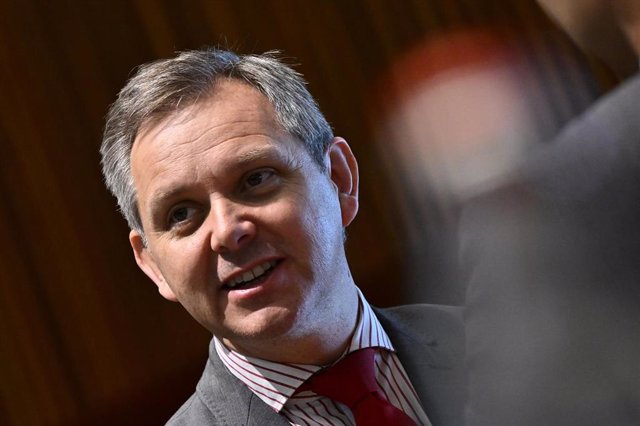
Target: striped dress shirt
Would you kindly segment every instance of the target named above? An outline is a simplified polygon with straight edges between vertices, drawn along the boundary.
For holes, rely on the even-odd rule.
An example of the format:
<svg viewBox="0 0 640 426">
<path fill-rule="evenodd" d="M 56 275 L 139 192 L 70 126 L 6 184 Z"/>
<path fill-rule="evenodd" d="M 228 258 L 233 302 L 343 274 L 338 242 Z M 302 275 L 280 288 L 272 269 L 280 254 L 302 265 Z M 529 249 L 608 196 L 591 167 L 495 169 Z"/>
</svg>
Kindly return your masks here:
<svg viewBox="0 0 640 426">
<path fill-rule="evenodd" d="M 293 425 L 329 425 L 338 426 L 355 424 L 351 411 L 347 406 L 323 396 L 316 395 L 311 391 L 296 392 L 301 385 L 316 372 L 324 368 L 320 366 L 273 362 L 242 355 L 225 347 L 223 343 L 214 337 L 216 352 L 230 372 L 250 388 L 253 393 L 277 412 L 284 416 Z M 377 382 L 389 402 L 415 420 L 417 424 L 430 425 L 415 391 L 405 371 L 400 362 L 388 337 L 362 293 L 358 288 L 359 303 L 357 324 L 349 345 L 343 356 L 354 351 L 370 347 L 378 348 L 375 360 Z"/>
</svg>

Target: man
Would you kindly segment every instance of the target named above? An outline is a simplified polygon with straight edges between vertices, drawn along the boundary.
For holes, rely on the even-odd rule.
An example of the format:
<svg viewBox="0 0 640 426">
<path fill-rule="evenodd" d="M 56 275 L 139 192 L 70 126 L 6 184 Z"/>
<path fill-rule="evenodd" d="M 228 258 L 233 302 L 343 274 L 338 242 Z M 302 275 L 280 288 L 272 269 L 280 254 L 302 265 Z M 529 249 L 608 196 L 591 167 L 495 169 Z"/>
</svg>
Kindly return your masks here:
<svg viewBox="0 0 640 426">
<path fill-rule="evenodd" d="M 638 196 L 640 189 L 640 77 L 635 74 L 562 131 L 548 149 L 523 165 L 508 183 L 489 191 L 467 204 L 462 224 L 463 254 L 469 268 L 469 284 L 465 316 L 470 384 L 468 411 L 468 425 L 631 425 L 640 424 L 640 297 L 640 207 Z M 604 48 L 603 59 L 628 47 L 614 44 L 616 39 L 634 47 L 636 58 L 640 51 L 640 0 L 550 1 L 541 2 L 584 48 Z M 628 60 L 615 55 L 614 69 L 624 73 Z"/>
<path fill-rule="evenodd" d="M 271 55 L 240 56 L 228 51 L 207 49 L 187 52 L 141 67 L 119 94 L 108 115 L 101 152 L 104 176 L 131 229 L 129 238 L 138 266 L 151 278 L 164 298 L 181 303 L 190 314 L 213 334 L 209 360 L 195 393 L 168 423 L 173 424 L 275 425 L 280 424 L 351 424 L 372 412 L 316 389 L 327 365 L 337 367 L 368 347 L 375 347 L 373 371 L 378 384 L 376 404 L 411 424 L 459 424 L 464 390 L 461 365 L 461 325 L 454 311 L 442 307 L 418 306 L 381 310 L 371 308 L 353 282 L 344 252 L 344 231 L 358 211 L 358 166 L 347 141 L 334 135 L 298 74 Z M 348 384 L 331 384 L 333 388 L 350 388 L 355 379 Z"/>
</svg>

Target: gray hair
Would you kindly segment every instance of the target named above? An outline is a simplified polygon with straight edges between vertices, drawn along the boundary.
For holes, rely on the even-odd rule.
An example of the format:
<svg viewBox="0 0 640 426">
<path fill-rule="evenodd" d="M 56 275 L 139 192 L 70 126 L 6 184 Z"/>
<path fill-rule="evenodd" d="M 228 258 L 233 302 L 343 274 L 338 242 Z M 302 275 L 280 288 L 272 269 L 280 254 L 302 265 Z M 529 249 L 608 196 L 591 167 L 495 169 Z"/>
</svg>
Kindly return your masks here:
<svg viewBox="0 0 640 426">
<path fill-rule="evenodd" d="M 157 120 L 161 120 L 196 102 L 199 98 L 212 92 L 217 81 L 223 78 L 239 80 L 259 90 L 274 106 L 277 121 L 285 131 L 302 141 L 312 158 L 324 169 L 323 157 L 333 137 L 333 132 L 312 96 L 305 87 L 306 83 L 300 74 L 277 58 L 277 52 L 270 52 L 260 55 L 239 55 L 229 51 L 212 48 L 184 51 L 173 58 L 160 60 L 140 66 L 120 92 L 117 99 L 111 106 L 108 113 L 100 151 L 102 158 L 101 163 L 106 185 L 116 198 L 121 212 L 130 228 L 144 234 L 138 208 L 136 191 L 131 173 L 130 155 L 134 141 L 142 125 Z"/>
</svg>

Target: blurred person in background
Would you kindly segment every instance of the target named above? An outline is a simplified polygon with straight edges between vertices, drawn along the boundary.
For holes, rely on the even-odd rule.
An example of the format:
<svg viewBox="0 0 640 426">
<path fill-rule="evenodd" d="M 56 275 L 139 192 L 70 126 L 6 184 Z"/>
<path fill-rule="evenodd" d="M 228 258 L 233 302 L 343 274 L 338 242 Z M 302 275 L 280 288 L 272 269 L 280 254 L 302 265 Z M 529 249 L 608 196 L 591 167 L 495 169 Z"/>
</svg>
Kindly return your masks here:
<svg viewBox="0 0 640 426">
<path fill-rule="evenodd" d="M 552 0 L 539 2 L 582 48 L 605 59 L 625 81 L 570 124 L 544 150 L 509 173 L 507 179 L 465 201 L 460 228 L 463 263 L 468 284 L 465 316 L 470 387 L 466 421 L 471 425 L 640 425 L 640 248 L 640 77 L 631 71 L 640 54 L 640 0 Z"/>
<path fill-rule="evenodd" d="M 372 111 L 378 150 L 392 187 L 394 218 L 398 225 L 399 238 L 406 242 L 404 248 L 409 297 L 413 300 L 463 305 L 465 291 L 457 266 L 458 249 L 457 226 L 460 205 L 464 200 L 489 187 L 534 148 L 538 130 L 532 118 L 532 100 L 525 95 L 529 86 L 528 71 L 522 64 L 522 58 L 506 38 L 492 27 L 455 29 L 424 39 L 398 59 L 383 77 L 379 85 L 376 105 L 381 105 L 380 111 Z"/>
<path fill-rule="evenodd" d="M 104 176 L 131 228 L 129 239 L 138 265 L 151 278 L 164 298 L 178 302 L 213 335 L 208 362 L 195 393 L 174 416 L 169 424 L 297 425 L 306 424 L 452 425 L 461 423 L 466 387 L 464 382 L 462 322 L 454 308 L 418 305 L 384 309 L 372 309 L 354 283 L 344 251 L 344 232 L 358 211 L 358 165 L 347 142 L 334 134 L 307 89 L 301 76 L 271 55 L 239 55 L 218 49 L 202 49 L 142 66 L 123 88 L 108 115 L 101 152 Z M 357 393 L 359 380 L 366 397 Z"/>
</svg>

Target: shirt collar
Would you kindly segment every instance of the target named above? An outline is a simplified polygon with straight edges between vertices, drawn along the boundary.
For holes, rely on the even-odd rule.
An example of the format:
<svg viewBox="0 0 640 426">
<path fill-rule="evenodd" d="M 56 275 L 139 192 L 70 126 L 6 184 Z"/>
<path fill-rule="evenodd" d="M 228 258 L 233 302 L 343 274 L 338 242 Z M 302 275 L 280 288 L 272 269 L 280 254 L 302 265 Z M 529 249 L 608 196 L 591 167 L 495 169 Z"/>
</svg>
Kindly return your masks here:
<svg viewBox="0 0 640 426">
<path fill-rule="evenodd" d="M 322 368 L 322 366 L 273 362 L 240 354 L 227 348 L 218 338 L 214 336 L 214 341 L 216 352 L 230 373 L 247 385 L 252 392 L 277 412 L 281 410 L 289 399 L 304 382 L 316 372 Z M 386 333 L 379 322 L 373 310 L 364 297 L 360 290 L 356 287 L 358 298 L 358 313 L 356 326 L 347 349 L 341 358 L 347 354 L 357 350 L 372 347 L 378 347 L 393 351 L 395 351 Z"/>
</svg>

